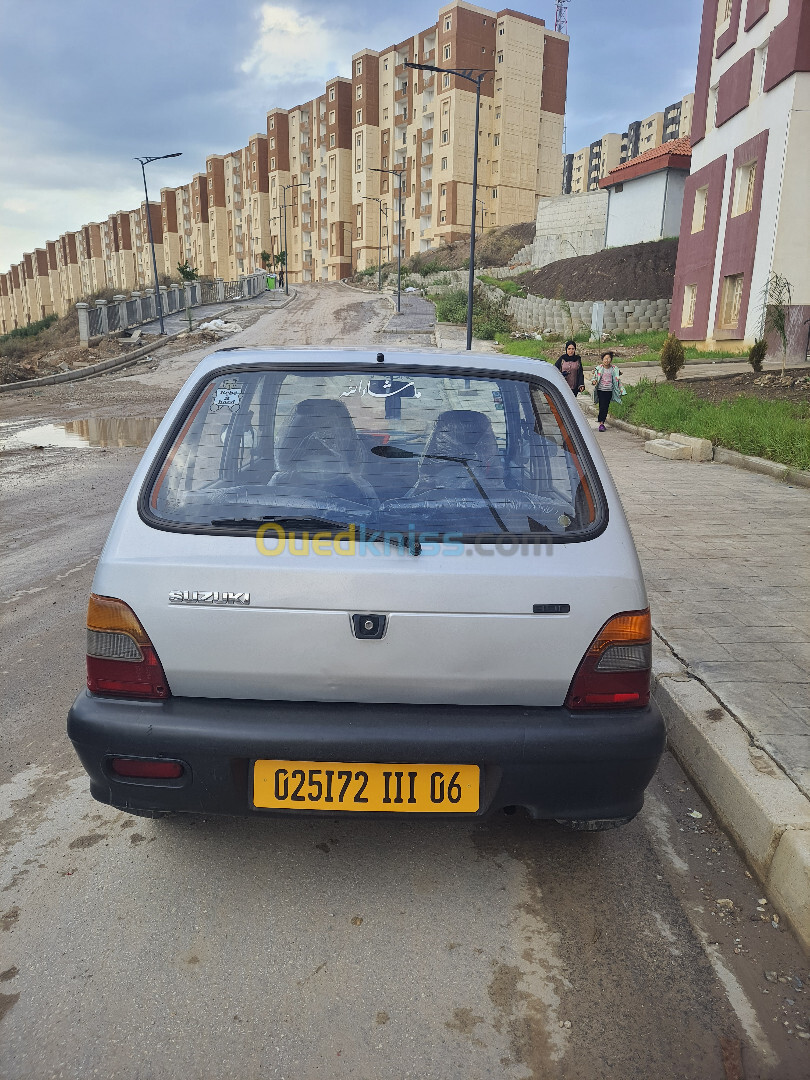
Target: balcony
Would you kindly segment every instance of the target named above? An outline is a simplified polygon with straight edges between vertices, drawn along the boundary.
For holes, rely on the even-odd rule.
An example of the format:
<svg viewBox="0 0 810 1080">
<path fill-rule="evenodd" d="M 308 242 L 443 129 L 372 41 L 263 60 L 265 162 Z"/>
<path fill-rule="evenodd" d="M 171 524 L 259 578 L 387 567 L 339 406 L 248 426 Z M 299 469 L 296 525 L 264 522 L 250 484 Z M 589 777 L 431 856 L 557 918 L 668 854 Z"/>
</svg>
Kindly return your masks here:
<svg viewBox="0 0 810 1080">
<path fill-rule="evenodd" d="M 428 203 L 422 205 L 420 209 L 420 216 L 423 218 L 428 218 L 432 217 L 432 203 Z"/>
<path fill-rule="evenodd" d="M 432 152 L 427 154 L 421 158 L 421 165 L 427 167 L 432 166 L 433 160 L 433 156 Z"/>
<path fill-rule="evenodd" d="M 395 115 L 395 121 L 394 119 L 395 126 L 402 126 L 407 125 L 408 121 L 406 113 L 399 113 Z"/>
<path fill-rule="evenodd" d="M 423 54 L 423 63 L 431 63 L 435 56 L 435 48 L 431 48 L 431 49 Z"/>
<path fill-rule="evenodd" d="M 422 180 L 420 187 L 421 191 L 432 191 L 432 178 L 428 178 Z"/>
<path fill-rule="evenodd" d="M 408 94 L 408 90 L 407 86 L 403 88 L 396 90 L 394 94 L 394 101 L 400 101 L 407 100 Z"/>
<path fill-rule="evenodd" d="M 399 63 L 395 66 L 394 73 L 396 77 L 404 76 L 410 70 L 405 68 L 404 61 L 403 63 Z"/>
<path fill-rule="evenodd" d="M 423 144 L 426 142 L 432 141 L 433 135 L 434 130 L 432 126 L 427 128 L 423 128 L 422 133 L 422 138 Z"/>
</svg>

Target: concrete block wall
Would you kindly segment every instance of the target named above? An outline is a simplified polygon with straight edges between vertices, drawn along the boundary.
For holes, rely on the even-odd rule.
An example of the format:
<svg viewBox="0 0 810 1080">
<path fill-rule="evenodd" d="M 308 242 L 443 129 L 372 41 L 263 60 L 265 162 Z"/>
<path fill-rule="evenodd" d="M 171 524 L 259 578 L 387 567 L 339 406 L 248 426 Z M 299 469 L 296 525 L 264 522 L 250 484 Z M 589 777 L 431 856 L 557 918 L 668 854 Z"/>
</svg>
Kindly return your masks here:
<svg viewBox="0 0 810 1080">
<path fill-rule="evenodd" d="M 511 261 L 513 266 L 528 261 L 535 269 L 562 259 L 591 254 L 603 249 L 607 216 L 608 196 L 605 190 L 560 196 L 540 200 L 537 211 L 535 240 L 532 245 L 521 250 Z"/>
<path fill-rule="evenodd" d="M 591 327 L 592 301 L 566 301 L 530 296 L 524 299 L 513 297 L 509 299 L 508 309 L 519 329 L 530 331 L 548 331 L 565 334 L 575 331 Z M 633 332 L 668 329 L 671 300 L 641 300 L 605 301 L 604 331 L 609 333 L 616 330 Z"/>
</svg>

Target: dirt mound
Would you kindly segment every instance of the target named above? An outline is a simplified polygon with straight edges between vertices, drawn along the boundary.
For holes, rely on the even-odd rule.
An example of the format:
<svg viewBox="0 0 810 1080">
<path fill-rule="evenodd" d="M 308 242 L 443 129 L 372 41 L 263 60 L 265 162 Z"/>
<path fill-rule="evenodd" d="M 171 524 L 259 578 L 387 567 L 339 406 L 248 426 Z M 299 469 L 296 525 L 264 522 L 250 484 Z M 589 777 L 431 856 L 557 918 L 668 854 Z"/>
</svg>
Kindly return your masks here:
<svg viewBox="0 0 810 1080">
<path fill-rule="evenodd" d="M 591 255 L 568 258 L 520 275 L 514 279 L 536 296 L 574 301 L 635 299 L 642 300 L 669 299 L 672 295 L 678 239 L 667 239 L 662 241 L 642 243 L 604 250 Z"/>
<path fill-rule="evenodd" d="M 723 378 L 690 379 L 682 383 L 699 397 L 715 403 L 734 399 L 739 396 L 755 397 L 767 400 L 782 400 L 804 405 L 810 415 L 808 396 L 810 392 L 810 377 L 807 373 L 807 368 L 788 369 L 784 377 L 779 373 L 745 373 Z"/>
</svg>

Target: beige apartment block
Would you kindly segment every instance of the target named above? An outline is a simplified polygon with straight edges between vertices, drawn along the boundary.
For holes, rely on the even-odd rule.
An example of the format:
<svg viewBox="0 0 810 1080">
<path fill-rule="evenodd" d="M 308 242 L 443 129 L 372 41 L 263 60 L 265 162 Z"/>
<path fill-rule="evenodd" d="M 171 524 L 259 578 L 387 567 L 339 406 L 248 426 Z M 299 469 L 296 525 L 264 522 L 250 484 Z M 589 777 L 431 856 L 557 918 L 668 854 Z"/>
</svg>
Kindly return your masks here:
<svg viewBox="0 0 810 1080">
<path fill-rule="evenodd" d="M 79 240 L 79 249 L 78 254 L 81 285 L 81 295 L 85 297 L 92 296 L 107 287 L 106 272 L 101 236 L 101 227 L 99 223 L 90 223 L 83 226 L 78 234 Z"/>
<path fill-rule="evenodd" d="M 639 154 L 655 148 L 661 145 L 663 141 L 664 112 L 657 112 L 642 120 L 639 141 Z"/>
<path fill-rule="evenodd" d="M 162 188 L 160 192 L 161 200 L 161 216 L 162 242 L 164 263 L 161 272 L 177 280 L 178 276 L 177 265 L 185 260 L 181 255 L 181 243 L 178 228 L 178 193 L 180 189 L 170 188 Z"/>
<path fill-rule="evenodd" d="M 82 294 L 78 255 L 79 247 L 79 238 L 77 232 L 69 232 L 61 235 L 56 244 L 60 292 L 65 314 L 73 303 L 81 299 Z"/>
<path fill-rule="evenodd" d="M 11 284 L 11 316 L 15 326 L 25 326 L 30 321 L 30 313 L 27 303 L 27 292 L 25 288 L 24 261 L 11 266 L 9 273 Z"/>
<path fill-rule="evenodd" d="M 53 312 L 60 316 L 66 314 L 67 307 L 61 294 L 61 287 L 57 256 L 57 241 L 48 241 L 45 247 L 47 257 L 48 283 Z"/>
<path fill-rule="evenodd" d="M 17 325 L 14 312 L 12 296 L 12 284 L 10 271 L 0 275 L 0 333 L 5 334 L 16 328 Z"/>
<path fill-rule="evenodd" d="M 34 290 L 34 297 L 33 310 L 37 313 L 35 319 L 43 319 L 54 312 L 54 306 L 51 291 L 47 248 L 37 248 L 33 254 Z"/>
</svg>

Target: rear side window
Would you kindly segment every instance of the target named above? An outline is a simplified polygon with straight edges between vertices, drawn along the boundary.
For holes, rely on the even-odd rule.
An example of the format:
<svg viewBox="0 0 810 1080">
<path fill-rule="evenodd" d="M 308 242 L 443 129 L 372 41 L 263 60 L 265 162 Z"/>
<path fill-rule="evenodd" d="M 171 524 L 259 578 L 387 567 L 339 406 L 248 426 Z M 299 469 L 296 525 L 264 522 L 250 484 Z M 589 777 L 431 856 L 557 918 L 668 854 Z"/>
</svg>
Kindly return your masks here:
<svg viewBox="0 0 810 1080">
<path fill-rule="evenodd" d="M 160 527 L 245 534 L 267 521 L 282 520 L 287 528 L 316 517 L 338 529 L 351 524 L 372 531 L 427 536 L 434 541 L 514 537 L 559 541 L 587 539 L 603 528 L 606 503 L 595 470 L 562 398 L 540 380 L 507 376 L 439 373 L 400 366 L 384 370 L 283 368 L 274 366 L 231 371 L 213 377 L 190 405 L 174 441 L 154 465 L 143 492 L 141 511 L 147 521 Z"/>
</svg>

